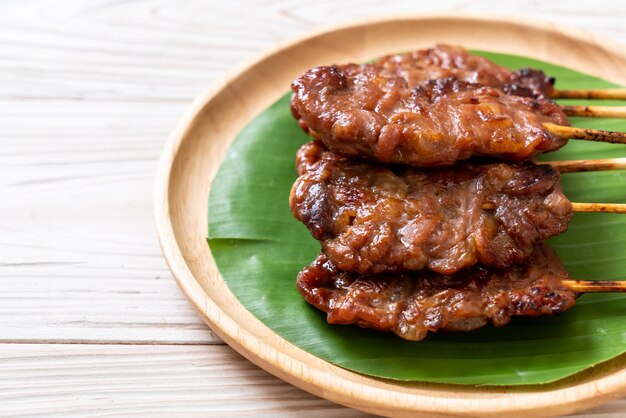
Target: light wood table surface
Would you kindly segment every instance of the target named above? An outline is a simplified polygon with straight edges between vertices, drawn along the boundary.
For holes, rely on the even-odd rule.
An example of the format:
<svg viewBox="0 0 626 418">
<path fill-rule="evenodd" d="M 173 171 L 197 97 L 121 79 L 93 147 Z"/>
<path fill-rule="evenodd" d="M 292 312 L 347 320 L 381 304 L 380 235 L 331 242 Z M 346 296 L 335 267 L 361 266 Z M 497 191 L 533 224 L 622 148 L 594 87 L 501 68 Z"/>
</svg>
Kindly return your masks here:
<svg viewBox="0 0 626 418">
<path fill-rule="evenodd" d="M 152 205 L 153 182 L 159 154 L 169 134 L 194 97 L 236 65 L 285 40 L 325 26 L 367 16 L 408 12 L 449 11 L 489 12 L 550 21 L 586 29 L 626 44 L 626 3 L 617 1 L 479 1 L 441 0 L 420 4 L 414 1 L 276 1 L 74 0 L 68 1 L 0 0 L 0 415 L 39 414 L 85 415 L 176 414 L 211 416 L 311 416 L 353 417 L 365 415 L 315 397 L 272 377 L 227 347 L 203 324 L 178 289 L 162 258 L 153 224 Z M 626 399 L 575 416 L 608 418 L 626 416 Z"/>
</svg>

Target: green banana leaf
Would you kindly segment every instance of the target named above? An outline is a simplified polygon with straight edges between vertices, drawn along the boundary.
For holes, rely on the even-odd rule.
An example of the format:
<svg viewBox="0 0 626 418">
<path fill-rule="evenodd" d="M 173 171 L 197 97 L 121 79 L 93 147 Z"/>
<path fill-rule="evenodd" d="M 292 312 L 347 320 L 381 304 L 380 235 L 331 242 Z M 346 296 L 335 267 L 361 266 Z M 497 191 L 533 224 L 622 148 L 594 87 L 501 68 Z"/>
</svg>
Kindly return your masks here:
<svg viewBox="0 0 626 418">
<path fill-rule="evenodd" d="M 626 349 L 626 294 L 586 294 L 579 298 L 577 305 L 563 316 L 552 318 L 516 318 L 505 328 L 486 327 L 473 332 L 433 334 L 420 342 L 407 342 L 392 334 L 382 333 L 353 326 L 332 326 L 326 323 L 325 315 L 307 304 L 295 289 L 296 274 L 317 256 L 321 247 L 310 235 L 307 229 L 293 218 L 287 205 L 290 188 L 295 179 L 294 156 L 300 145 L 309 140 L 289 113 L 288 94 L 253 120 L 239 135 L 231 146 L 213 184 L 209 202 L 209 244 L 223 278 L 243 305 L 273 331 L 304 350 L 332 363 L 363 374 L 399 380 L 488 385 L 542 384 L 560 379 L 622 354 Z M 576 213 L 568 232 L 550 241 L 574 279 L 626 279 L 626 216 L 612 214 Z M 563 187 L 571 201 L 626 202 L 626 171 L 563 174 Z M 475 51 L 503 65 L 515 69 L 527 66 L 538 68 L 555 77 L 559 88 L 596 88 L 615 87 L 611 83 L 555 65 L 522 57 Z M 544 156 L 545 159 L 577 159 L 626 157 L 626 146 L 578 141 L 571 141 L 563 150 Z M 619 120 L 571 118 L 575 126 L 626 131 L 626 122 Z M 570 104 L 586 102 L 569 100 Z M 606 101 L 606 105 L 621 103 Z"/>
</svg>

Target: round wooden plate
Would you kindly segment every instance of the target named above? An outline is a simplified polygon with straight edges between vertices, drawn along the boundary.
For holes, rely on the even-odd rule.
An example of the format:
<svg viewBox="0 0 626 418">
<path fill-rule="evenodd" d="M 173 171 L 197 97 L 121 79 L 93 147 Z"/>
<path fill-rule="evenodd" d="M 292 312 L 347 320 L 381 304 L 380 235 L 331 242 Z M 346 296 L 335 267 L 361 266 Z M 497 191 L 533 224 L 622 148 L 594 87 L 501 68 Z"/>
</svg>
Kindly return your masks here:
<svg viewBox="0 0 626 418">
<path fill-rule="evenodd" d="M 626 85 L 626 56 L 621 47 L 587 33 L 562 29 L 549 24 L 521 23 L 513 19 L 441 15 L 422 15 L 376 19 L 331 29 L 293 41 L 242 67 L 230 77 L 213 86 L 199 98 L 173 134 L 163 153 L 156 184 L 155 213 L 160 242 L 169 266 L 179 285 L 206 323 L 232 347 L 253 362 L 273 374 L 311 393 L 348 406 L 377 414 L 391 416 L 412 416 L 418 412 L 426 416 L 528 416 L 552 416 L 584 409 L 626 394 L 626 357 L 619 358 L 554 384 L 522 387 L 481 387 L 399 382 L 368 377 L 340 368 L 307 353 L 282 339 L 258 320 L 239 303 L 220 276 L 206 242 L 207 226 L 207 202 L 211 184 L 229 144 L 248 122 L 287 91 L 292 80 L 307 68 L 323 64 L 352 61 L 359 62 L 387 53 L 428 47 L 438 43 L 458 44 L 471 48 L 522 55 L 556 63 Z"/>
</svg>

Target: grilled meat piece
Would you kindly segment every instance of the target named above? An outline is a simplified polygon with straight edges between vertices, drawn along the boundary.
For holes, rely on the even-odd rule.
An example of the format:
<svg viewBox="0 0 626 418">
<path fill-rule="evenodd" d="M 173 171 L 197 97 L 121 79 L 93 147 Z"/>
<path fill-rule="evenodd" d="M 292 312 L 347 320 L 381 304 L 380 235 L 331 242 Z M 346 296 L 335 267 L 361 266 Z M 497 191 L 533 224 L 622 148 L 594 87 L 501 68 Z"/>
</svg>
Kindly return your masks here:
<svg viewBox="0 0 626 418">
<path fill-rule="evenodd" d="M 547 245 L 540 243 L 535 248 L 531 256 L 523 263 L 504 270 L 475 266 L 450 276 L 444 276 L 428 271 L 401 274 L 393 273 L 366 276 L 339 271 L 323 253 L 314 262 L 299 273 L 296 287 L 309 303 L 327 313 L 327 321 L 331 324 L 353 324 L 382 331 L 390 331 L 405 339 L 416 341 L 425 338 L 428 332 L 446 331 L 467 331 L 477 329 L 491 322 L 496 326 L 503 326 L 510 322 L 512 316 L 535 316 L 560 314 L 574 305 L 577 294 L 560 282 L 569 278 L 567 273 L 555 254 Z"/>
<path fill-rule="evenodd" d="M 472 54 L 462 47 L 439 44 L 435 47 L 401 54 L 387 55 L 367 64 L 361 66 L 364 72 L 373 72 L 383 76 L 395 76 L 403 78 L 407 83 L 409 87 L 415 87 L 428 80 L 452 77 L 465 81 L 498 88 L 508 93 L 544 100 L 549 98 L 554 89 L 554 78 L 547 77 L 542 71 L 527 68 L 513 72 L 483 57 Z"/>
<path fill-rule="evenodd" d="M 536 165 L 530 162 L 511 164 L 459 164 L 452 168 L 423 170 L 404 166 L 391 166 L 340 157 L 330 152 L 319 141 L 303 145 L 297 154 L 297 171 L 301 174 L 291 190 L 290 207 L 295 217 L 307 226 L 314 238 L 321 241 L 323 251 L 338 269 L 364 274 L 391 271 L 409 271 L 427 268 L 442 274 L 450 274 L 479 262 L 491 266 L 505 268 L 528 257 L 536 242 L 565 232 L 572 215 L 572 206 L 562 192 L 559 182 L 559 173 L 549 165 Z M 495 204 L 495 210 L 482 209 L 485 203 Z"/>
<path fill-rule="evenodd" d="M 526 68 L 513 72 L 483 57 L 471 54 L 465 49 L 459 46 L 439 44 L 433 48 L 424 49 L 401 54 L 396 54 L 384 56 L 372 62 L 358 66 L 354 64 L 348 64 L 358 68 L 363 72 L 375 73 L 385 77 L 399 77 L 405 80 L 409 88 L 414 88 L 427 81 L 437 79 L 454 78 L 464 81 L 498 88 L 509 94 L 533 98 L 541 100 L 548 100 L 554 90 L 555 79 L 547 76 L 540 70 Z M 295 116 L 299 121 L 304 130 L 308 132 L 308 127 L 305 121 L 300 118 L 292 107 Z"/>
<path fill-rule="evenodd" d="M 506 94 L 498 88 L 464 81 L 452 77 L 429 80 L 416 86 L 409 83 L 403 76 L 389 75 L 387 71 L 377 71 L 366 65 L 347 64 L 343 66 L 319 67 L 309 70 L 292 83 L 291 111 L 301 126 L 315 138 L 321 139 L 333 152 L 346 156 L 358 156 L 389 163 L 400 163 L 422 167 L 446 166 L 476 156 L 495 157 L 514 161 L 527 159 L 544 152 L 553 151 L 563 146 L 567 141 L 548 132 L 544 127 L 545 123 L 568 125 L 567 117 L 553 102 Z"/>
<path fill-rule="evenodd" d="M 404 79 L 410 87 L 414 87 L 426 81 L 434 79 L 453 77 L 464 81 L 502 88 L 511 77 L 512 72 L 483 57 L 471 54 L 463 47 L 439 44 L 432 48 L 413 51 L 405 53 L 387 55 L 361 66 L 363 72 L 373 72 L 383 76 L 396 76 Z"/>
</svg>

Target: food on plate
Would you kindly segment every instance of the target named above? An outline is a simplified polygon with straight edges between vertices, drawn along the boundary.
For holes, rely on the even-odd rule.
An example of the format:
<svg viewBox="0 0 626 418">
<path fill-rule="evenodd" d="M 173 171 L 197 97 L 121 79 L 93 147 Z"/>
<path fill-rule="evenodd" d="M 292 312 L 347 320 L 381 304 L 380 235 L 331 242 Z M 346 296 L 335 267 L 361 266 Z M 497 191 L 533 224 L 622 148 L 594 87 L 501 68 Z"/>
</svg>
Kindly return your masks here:
<svg viewBox="0 0 626 418">
<path fill-rule="evenodd" d="M 480 164 L 461 163 L 449 168 L 425 169 L 403 166 L 393 166 L 342 157 L 330 152 L 319 142 L 310 142 L 297 152 L 297 171 L 301 174 L 292 188 L 289 205 L 295 217 L 306 225 L 313 237 L 321 242 L 323 252 L 338 269 L 362 274 L 421 270 L 427 268 L 441 274 L 451 274 L 477 263 L 500 268 L 507 267 L 528 257 L 537 242 L 565 232 L 572 215 L 572 206 L 562 192 L 559 173 L 549 165 L 539 165 L 528 162 L 510 164 L 502 163 Z M 484 209 L 485 205 L 492 205 L 494 209 Z"/>
<path fill-rule="evenodd" d="M 503 270 L 477 266 L 446 276 L 429 271 L 365 275 L 341 271 L 323 254 L 298 274 L 297 288 L 307 301 L 318 309 L 327 313 L 327 321 L 331 324 L 353 324 L 381 331 L 390 331 L 405 339 L 415 341 L 422 340 L 429 332 L 448 331 L 470 331 L 484 326 L 490 322 L 499 327 L 508 324 L 513 316 L 530 316 L 557 315 L 574 306 L 577 293 L 561 282 L 568 279 L 568 274 L 552 250 L 545 244 L 539 243 L 526 261 Z"/>
<path fill-rule="evenodd" d="M 322 140 L 331 151 L 346 156 L 358 156 L 390 163 L 399 163 L 422 167 L 446 166 L 473 157 L 490 157 L 511 160 L 524 160 L 541 153 L 556 150 L 566 144 L 567 138 L 551 132 L 550 126 L 569 126 L 568 118 L 554 102 L 506 94 L 497 88 L 450 78 L 428 80 L 413 88 L 401 77 L 383 75 L 366 71 L 359 66 L 349 64 L 344 66 L 326 66 L 310 69 L 292 83 L 292 113 L 313 136 Z"/>
<path fill-rule="evenodd" d="M 290 210 L 321 244 L 322 254 L 298 274 L 297 288 L 309 303 L 326 313 L 330 324 L 352 324 L 394 333 L 407 340 L 420 341 L 430 332 L 472 330 L 490 323 L 503 327 L 515 316 L 557 315 L 572 307 L 581 291 L 622 291 L 625 287 L 610 282 L 572 281 L 553 251 L 542 241 L 566 231 L 574 210 L 626 213 L 624 204 L 571 203 L 562 192 L 559 172 L 553 165 L 529 161 L 538 154 L 559 149 L 571 138 L 626 144 L 624 133 L 570 127 L 566 115 L 622 117 L 623 111 L 608 107 L 558 106 L 550 97 L 616 97 L 622 91 L 554 90 L 554 81 L 542 72 L 528 68 L 514 72 L 456 46 L 439 45 L 434 48 L 383 57 L 368 64 L 321 66 L 309 70 L 292 82 L 291 113 L 315 140 L 302 146 L 296 156 L 297 179 L 290 192 Z M 617 161 L 555 163 L 564 171 L 614 168 Z"/>
</svg>

